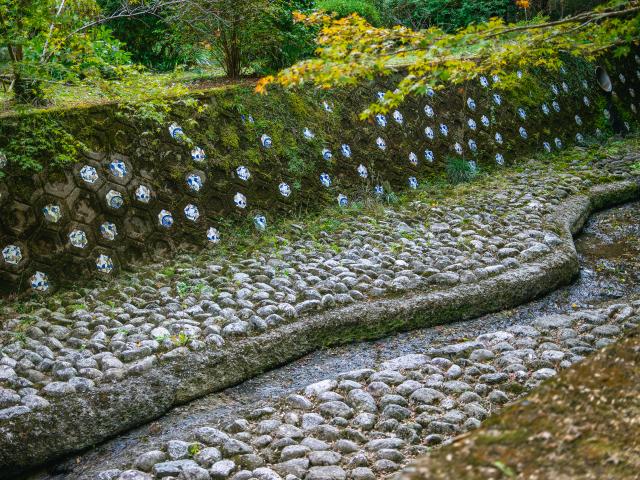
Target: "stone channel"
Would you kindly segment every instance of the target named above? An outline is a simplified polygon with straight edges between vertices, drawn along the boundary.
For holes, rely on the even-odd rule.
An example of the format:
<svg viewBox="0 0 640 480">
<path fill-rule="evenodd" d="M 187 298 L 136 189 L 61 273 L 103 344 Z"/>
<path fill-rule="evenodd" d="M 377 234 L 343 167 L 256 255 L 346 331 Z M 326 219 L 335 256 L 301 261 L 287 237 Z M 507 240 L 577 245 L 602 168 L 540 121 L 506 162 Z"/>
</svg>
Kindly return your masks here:
<svg viewBox="0 0 640 480">
<path fill-rule="evenodd" d="M 15 472 L 81 449 L 160 416 L 173 407 L 239 383 L 325 346 L 381 337 L 399 331 L 457 322 L 519 305 L 570 282 L 579 272 L 579 260 L 572 238 L 595 210 L 639 198 L 635 169 L 639 156 L 628 149 L 613 155 L 563 164 L 533 161 L 514 171 L 486 178 L 472 189 L 434 200 L 426 190 L 398 207 L 347 217 L 333 229 L 304 224 L 296 239 L 250 254 L 177 258 L 170 276 L 162 266 L 150 266 L 128 277 L 118 292 L 109 283 L 66 296 L 65 304 L 53 311 L 44 301 L 32 304 L 29 314 L 15 313 L 2 323 L 0 460 L 6 472 Z M 177 460 L 155 477 L 225 478 L 246 469 L 256 478 L 292 475 L 280 464 L 290 460 L 308 469 L 293 472 L 307 478 L 342 478 L 393 473 L 409 458 L 431 445 L 476 424 L 484 414 L 461 411 L 459 395 L 475 393 L 472 402 L 488 413 L 562 367 L 567 367 L 635 321 L 636 304 L 626 296 L 619 304 L 600 308 L 571 302 L 572 314 L 545 320 L 545 311 L 532 310 L 518 321 L 504 312 L 502 325 L 480 320 L 480 330 L 466 329 L 464 335 L 412 343 L 401 341 L 409 355 L 393 361 L 403 350 L 377 355 L 362 355 L 371 363 L 350 361 L 361 373 L 339 374 L 347 362 L 334 361 L 335 369 L 324 373 L 325 383 L 301 390 L 303 398 L 295 405 L 285 398 L 239 422 L 205 441 L 187 426 L 177 436 L 187 436 L 187 455 L 154 452 L 152 465 L 132 460 L 126 466 L 138 465 L 140 472 L 103 471 L 102 478 L 144 478 L 155 465 Z M 333 452 L 331 459 L 310 460 L 306 454 L 283 459 L 279 451 L 307 437 L 331 443 L 335 435 L 356 444 L 393 437 L 400 455 L 348 463 L 355 452 Z M 418 389 L 439 391 L 426 404 L 396 389 L 408 381 Z M 197 467 L 196 454 L 217 447 L 221 458 Z M 348 395 L 357 389 L 375 400 L 365 409 Z M 295 384 L 275 391 L 282 397 L 305 385 Z M 264 445 L 252 443 L 257 432 L 272 439 Z M 268 431 L 258 425 L 265 419 L 278 426 Z M 462 413 L 459 421 L 443 416 L 452 411 Z M 236 452 L 219 443 L 240 443 Z M 501 330 L 499 345 L 495 347 L 492 335 Z M 617 295 L 618 286 L 598 295 Z M 316 379 L 297 374 L 303 384 Z M 351 424 L 367 417 L 372 424 Z M 388 409 L 402 412 L 391 416 L 382 413 Z M 589 333 L 600 326 L 603 334 Z"/>
<path fill-rule="evenodd" d="M 175 409 L 162 418 L 30 477 L 34 480 L 116 478 L 130 466 L 154 474 L 159 478 L 178 472 L 178 478 L 278 478 L 265 470 L 256 471 L 268 464 L 279 476 L 295 475 L 302 478 L 379 478 L 399 470 L 416 454 L 476 425 L 486 416 L 556 372 L 620 335 L 622 327 L 638 323 L 638 303 L 617 302 L 617 298 L 633 298 L 640 294 L 640 203 L 633 203 L 593 215 L 576 241 L 581 268 L 580 277 L 571 285 L 563 287 L 542 298 L 516 308 L 444 327 L 427 328 L 386 338 L 323 350 L 234 387 Z M 230 460 L 223 460 L 224 442 L 214 447 L 197 439 L 211 428 L 218 428 L 230 436 L 244 432 L 252 452 L 237 455 L 236 473 L 223 476 Z M 294 436 L 277 448 L 258 448 L 267 437 L 282 438 L 280 430 L 299 428 L 303 437 Z M 313 422 L 339 427 L 343 420 L 352 425 L 351 439 L 333 438 Z M 388 439 L 390 448 L 373 448 L 375 439 Z M 198 467 L 214 468 L 221 472 L 204 474 Z M 141 474 L 129 473 L 127 478 L 149 478 Z M 247 465 L 256 466 L 248 477 Z M 400 448 L 392 439 L 405 441 Z M 411 433 L 425 437 L 418 442 Z M 475 343 L 465 340 L 476 335 Z M 256 451 L 261 460 L 250 456 Z M 402 429 L 401 424 L 414 428 Z"/>
</svg>

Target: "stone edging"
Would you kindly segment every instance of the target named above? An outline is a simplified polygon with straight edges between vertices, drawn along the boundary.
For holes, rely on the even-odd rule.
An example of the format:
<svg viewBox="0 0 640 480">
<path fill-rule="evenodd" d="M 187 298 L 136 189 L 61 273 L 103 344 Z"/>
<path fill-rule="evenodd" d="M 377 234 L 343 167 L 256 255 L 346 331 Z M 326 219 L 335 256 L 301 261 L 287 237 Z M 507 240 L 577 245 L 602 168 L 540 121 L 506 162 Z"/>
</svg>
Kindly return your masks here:
<svg viewBox="0 0 640 480">
<path fill-rule="evenodd" d="M 281 326 L 258 336 L 228 343 L 218 350 L 210 352 L 194 352 L 182 347 L 155 359 L 155 363 L 133 364 L 130 368 L 140 373 L 112 383 L 103 383 L 84 393 L 51 399 L 48 407 L 5 420 L 0 427 L 0 467 L 5 475 L 13 474 L 81 449 L 160 416 L 172 407 L 212 392 L 221 390 L 300 357 L 324 345 L 379 337 L 398 331 L 431 326 L 466 319 L 512 307 L 537 297 L 567 283 L 578 274 L 579 266 L 572 235 L 579 231 L 593 211 L 640 198 L 640 185 L 629 180 L 591 188 L 587 195 L 576 195 L 565 200 L 549 218 L 549 222 L 560 230 L 561 243 L 549 254 L 517 269 L 470 285 L 460 285 L 447 290 L 376 300 L 309 316 L 290 324 Z"/>
</svg>

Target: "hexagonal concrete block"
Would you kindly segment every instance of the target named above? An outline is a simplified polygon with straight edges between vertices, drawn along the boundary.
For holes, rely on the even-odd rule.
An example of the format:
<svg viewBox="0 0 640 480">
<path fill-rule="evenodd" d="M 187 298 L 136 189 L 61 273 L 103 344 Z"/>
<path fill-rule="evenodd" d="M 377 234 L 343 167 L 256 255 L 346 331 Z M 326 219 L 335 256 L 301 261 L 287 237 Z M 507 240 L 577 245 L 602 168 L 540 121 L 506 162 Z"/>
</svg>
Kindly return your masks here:
<svg viewBox="0 0 640 480">
<path fill-rule="evenodd" d="M 21 281 L 22 276 L 19 274 L 13 273 L 6 271 L 0 270 L 0 295 L 8 295 L 12 293 L 16 293 L 20 291 L 26 281 Z"/>
<path fill-rule="evenodd" d="M 103 171 L 104 175 L 108 182 L 112 182 L 122 186 L 126 185 L 133 179 L 134 173 L 133 166 L 128 157 L 117 153 L 114 153 L 104 160 L 102 161 Z"/>
<path fill-rule="evenodd" d="M 39 225 L 43 228 L 58 231 L 64 229 L 71 220 L 71 210 L 68 205 L 67 199 L 62 199 L 46 195 L 45 195 L 34 204 L 37 217 L 40 222 Z M 55 221 L 49 220 L 45 214 L 45 210 L 52 206 L 57 206 L 60 210 L 59 219 Z"/>
<path fill-rule="evenodd" d="M 81 188 L 95 192 L 102 187 L 106 179 L 100 163 L 92 160 L 86 160 L 88 161 L 81 162 L 74 165 L 72 170 L 75 183 Z"/>
<path fill-rule="evenodd" d="M 29 242 L 30 250 L 30 254 L 34 261 L 48 265 L 51 265 L 59 263 L 59 256 L 65 251 L 64 243 L 59 232 L 46 229 L 40 229 L 32 236 Z"/>
<path fill-rule="evenodd" d="M 108 280 L 114 277 L 120 271 L 121 263 L 116 251 L 102 247 L 97 247 L 92 250 L 90 257 L 88 257 L 89 267 L 92 271 L 92 273 L 95 278 Z"/>
<path fill-rule="evenodd" d="M 109 215 L 101 214 L 96 219 L 91 225 L 97 244 L 109 248 L 114 248 L 123 242 L 126 237 L 122 218 L 116 218 Z M 111 239 L 113 233 L 113 229 L 108 227 L 115 225 L 115 238 Z"/>
<path fill-rule="evenodd" d="M 106 213 L 120 217 L 124 216 L 126 212 L 131 205 L 131 200 L 125 187 L 114 183 L 106 182 L 98 191 L 96 195 L 101 206 L 101 210 Z M 119 208 L 112 208 L 109 204 L 110 195 L 120 195 L 123 203 Z"/>
<path fill-rule="evenodd" d="M 5 236 L 0 243 L 0 270 L 13 273 L 18 273 L 23 271 L 30 265 L 30 259 L 29 250 L 26 242 L 21 241 L 14 237 Z"/>
<path fill-rule="evenodd" d="M 0 185 L 0 208 L 7 203 L 10 199 L 10 195 L 9 190 L 5 182 L 1 180 Z"/>
<path fill-rule="evenodd" d="M 40 224 L 40 219 L 36 217 L 34 209 L 29 205 L 16 201 L 11 201 L 3 206 L 0 216 L 0 221 L 4 230 L 13 234 L 21 238 L 28 236 Z"/>
<path fill-rule="evenodd" d="M 152 182 L 135 178 L 127 186 L 128 198 L 131 198 L 131 205 L 138 208 L 148 210 L 154 210 L 158 208 L 158 199 L 155 187 Z"/>
<path fill-rule="evenodd" d="M 124 218 L 124 233 L 129 239 L 144 242 L 154 231 L 154 227 L 152 215 L 149 211 L 138 209 L 129 209 Z"/>
<path fill-rule="evenodd" d="M 171 237 L 161 232 L 155 232 L 151 234 L 146 242 L 146 246 L 149 257 L 155 259 L 169 256 L 175 249 L 175 243 Z"/>
<path fill-rule="evenodd" d="M 86 224 L 92 224 L 101 211 L 101 206 L 98 201 L 96 195 L 85 190 L 79 189 L 73 192 L 72 195 L 65 200 L 71 212 L 72 218 L 75 221 Z"/>
<path fill-rule="evenodd" d="M 56 171 L 45 176 L 41 176 L 41 180 L 44 186 L 45 193 L 54 197 L 61 198 L 66 198 L 72 191 L 76 187 L 76 183 L 73 177 L 73 173 L 69 171 L 66 170 L 62 171 Z"/>
<path fill-rule="evenodd" d="M 67 252 L 76 257 L 86 258 L 92 249 L 97 245 L 96 234 L 94 227 L 91 225 L 78 222 L 72 221 L 68 226 L 65 232 L 62 232 L 63 236 L 62 240 L 63 240 Z"/>
</svg>

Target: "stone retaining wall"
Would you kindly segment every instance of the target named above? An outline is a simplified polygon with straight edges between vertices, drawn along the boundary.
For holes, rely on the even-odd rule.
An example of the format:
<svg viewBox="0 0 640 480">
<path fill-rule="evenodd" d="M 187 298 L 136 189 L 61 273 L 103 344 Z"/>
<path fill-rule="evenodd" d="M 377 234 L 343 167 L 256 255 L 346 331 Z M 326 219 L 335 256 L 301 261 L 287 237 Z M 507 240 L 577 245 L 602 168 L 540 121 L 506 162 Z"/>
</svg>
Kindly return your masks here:
<svg viewBox="0 0 640 480">
<path fill-rule="evenodd" d="M 510 164 L 523 152 L 561 149 L 566 145 L 586 142 L 598 132 L 606 134 L 609 112 L 606 99 L 596 84 L 593 66 L 573 60 L 560 73 L 525 72 L 505 89 L 498 78 L 479 78 L 477 82 L 410 101 L 391 115 L 362 123 L 356 114 L 384 88 L 370 86 L 333 94 L 276 92 L 261 98 L 240 87 L 197 94 L 197 104 L 177 100 L 160 125 L 135 109 L 111 105 L 27 115 L 3 119 L 0 134 L 0 291 L 11 292 L 27 288 L 45 292 L 68 281 L 108 277 L 139 259 L 155 259 L 175 250 L 199 249 L 224 241 L 230 224 L 244 223 L 249 228 L 266 229 L 279 217 L 331 202 L 347 203 L 368 193 L 382 195 L 405 188 L 414 188 L 443 171 L 448 157 L 461 157 L 483 168 Z M 613 102 L 630 129 L 637 123 L 636 89 L 640 95 L 640 57 L 631 57 L 609 67 L 616 94 Z M 69 154 L 70 147 L 76 156 L 73 166 L 57 167 L 55 160 Z M 34 175 L 17 164 L 34 161 L 44 168 Z"/>
</svg>

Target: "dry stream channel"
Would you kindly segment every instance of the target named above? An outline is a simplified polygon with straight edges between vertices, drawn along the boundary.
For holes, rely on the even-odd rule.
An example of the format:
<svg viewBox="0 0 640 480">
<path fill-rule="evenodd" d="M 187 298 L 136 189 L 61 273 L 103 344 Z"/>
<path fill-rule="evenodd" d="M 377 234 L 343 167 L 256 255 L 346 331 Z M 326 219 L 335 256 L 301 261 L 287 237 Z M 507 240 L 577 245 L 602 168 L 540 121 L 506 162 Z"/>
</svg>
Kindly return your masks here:
<svg viewBox="0 0 640 480">
<path fill-rule="evenodd" d="M 571 284 L 537 300 L 513 309 L 467 321 L 395 335 L 375 341 L 344 345 L 317 351 L 285 366 L 268 372 L 227 390 L 207 396 L 177 408 L 153 422 L 123 434 L 85 452 L 69 458 L 29 476 L 29 480 L 48 480 L 97 478 L 98 472 L 130 464 L 137 456 L 172 439 L 186 438 L 195 428 L 205 425 L 217 426 L 265 404 L 269 404 L 310 384 L 334 376 L 339 372 L 370 367 L 390 358 L 424 351 L 426 346 L 455 342 L 515 325 L 526 325 L 538 316 L 555 313 L 563 313 L 640 292 L 640 203 L 632 203 L 597 213 L 591 217 L 583 231 L 575 240 L 581 266 L 580 277 Z"/>
</svg>

